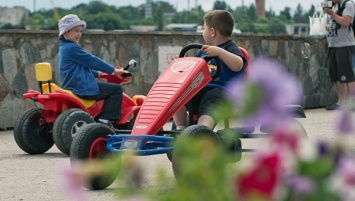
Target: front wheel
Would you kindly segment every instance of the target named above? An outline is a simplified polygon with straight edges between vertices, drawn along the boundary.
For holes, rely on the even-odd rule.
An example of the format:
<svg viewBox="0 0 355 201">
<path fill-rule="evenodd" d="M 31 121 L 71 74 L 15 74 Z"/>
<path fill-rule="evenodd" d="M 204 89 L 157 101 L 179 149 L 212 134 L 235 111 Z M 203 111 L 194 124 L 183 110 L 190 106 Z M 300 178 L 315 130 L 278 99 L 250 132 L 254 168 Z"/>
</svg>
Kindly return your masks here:
<svg viewBox="0 0 355 201">
<path fill-rule="evenodd" d="M 194 171 L 201 172 L 200 176 L 211 173 L 210 172 L 209 168 L 215 165 L 212 165 L 217 162 L 219 166 L 220 165 L 224 166 L 225 162 L 221 162 L 220 160 L 224 160 L 220 157 L 222 154 L 222 144 L 220 140 L 214 131 L 207 127 L 202 125 L 193 125 L 188 127 L 178 136 L 174 146 L 172 161 L 173 172 L 178 183 L 190 182 L 183 179 L 187 179 L 186 175 L 193 175 Z M 192 163 L 196 165 L 191 166 Z M 204 170 L 203 174 L 201 171 Z"/>
<path fill-rule="evenodd" d="M 44 122 L 40 125 L 41 115 L 41 109 L 35 108 L 31 108 L 24 112 L 16 121 L 14 127 L 14 137 L 17 144 L 23 151 L 29 154 L 42 154 L 49 150 L 54 144 L 52 134 L 52 124 Z"/>
<path fill-rule="evenodd" d="M 112 184 L 116 178 L 119 172 L 120 166 L 120 159 L 118 156 L 113 158 L 113 155 L 107 153 L 106 148 L 107 136 L 114 134 L 114 130 L 107 126 L 103 124 L 99 123 L 93 123 L 85 126 L 78 132 L 76 137 L 73 140 L 70 150 L 70 158 L 71 164 L 77 163 L 88 162 L 88 165 L 92 167 L 95 171 L 88 176 L 87 181 L 84 185 L 85 188 L 92 190 L 101 190 L 106 188 Z M 110 166 L 101 165 L 108 161 L 104 159 L 112 158 L 111 157 L 115 160 L 110 161 Z"/>
</svg>

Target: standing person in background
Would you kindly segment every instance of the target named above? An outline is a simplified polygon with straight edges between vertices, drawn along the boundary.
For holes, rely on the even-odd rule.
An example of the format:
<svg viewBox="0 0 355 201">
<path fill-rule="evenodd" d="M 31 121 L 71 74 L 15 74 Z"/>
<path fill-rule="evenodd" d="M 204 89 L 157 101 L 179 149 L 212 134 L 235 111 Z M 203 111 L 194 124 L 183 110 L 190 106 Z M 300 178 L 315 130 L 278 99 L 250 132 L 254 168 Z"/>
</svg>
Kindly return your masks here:
<svg viewBox="0 0 355 201">
<path fill-rule="evenodd" d="M 60 44 L 59 53 L 59 66 L 60 78 L 62 82 L 62 88 L 72 91 L 75 94 L 84 99 L 93 100 L 105 100 L 105 104 L 102 112 L 98 120 L 102 123 L 106 124 L 112 127 L 111 121 L 115 121 L 121 118 L 121 110 L 123 91 L 121 85 L 104 82 L 97 82 L 96 79 L 100 77 L 100 72 L 104 72 L 108 74 L 114 74 L 120 77 L 125 73 L 130 73 L 122 69 L 118 69 L 99 58 L 89 53 L 79 46 L 79 41 L 82 35 L 82 31 L 86 29 L 86 21 L 80 20 L 78 16 L 73 14 L 70 14 L 63 17 L 58 23 Z"/>
<path fill-rule="evenodd" d="M 353 31 L 351 25 L 353 21 L 354 16 L 355 12 L 355 7 L 353 2 L 344 0 L 332 0 L 334 6 L 331 8 L 324 8 L 324 12 L 330 16 L 328 21 L 327 34 L 327 39 L 329 50 L 329 72 L 330 80 L 336 83 L 336 86 L 338 98 L 337 102 L 333 105 L 326 106 L 326 110 L 335 110 L 340 108 L 340 106 L 344 105 L 346 96 L 348 92 L 355 94 L 355 79 L 354 72 L 352 68 L 353 64 L 352 57 L 354 53 L 355 47 L 355 41 Z M 341 14 L 339 10 L 343 5 L 345 5 L 344 9 Z"/>
</svg>

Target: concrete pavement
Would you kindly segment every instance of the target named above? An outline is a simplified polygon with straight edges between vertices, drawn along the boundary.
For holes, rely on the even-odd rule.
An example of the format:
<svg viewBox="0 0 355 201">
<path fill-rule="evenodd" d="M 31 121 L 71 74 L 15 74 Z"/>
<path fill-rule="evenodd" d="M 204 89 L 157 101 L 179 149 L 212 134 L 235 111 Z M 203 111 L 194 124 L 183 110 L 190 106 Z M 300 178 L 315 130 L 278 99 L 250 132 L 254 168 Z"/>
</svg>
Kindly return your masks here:
<svg viewBox="0 0 355 201">
<path fill-rule="evenodd" d="M 0 131 L 0 166 L 1 170 L 0 179 L 0 200 L 12 201 L 18 201 L 22 200 L 26 201 L 65 200 L 72 200 L 62 191 L 60 186 L 61 170 L 65 167 L 69 167 L 69 157 L 63 154 L 54 146 L 46 153 L 41 155 L 29 155 L 25 153 L 17 146 L 13 137 L 13 130 Z M 323 140 L 332 143 L 341 143 L 349 153 L 355 153 L 355 142 L 354 137 L 341 137 L 336 134 L 334 127 L 335 116 L 339 111 L 327 111 L 323 109 L 306 110 L 307 119 L 298 119 L 306 129 L 308 136 L 311 141 L 318 140 Z M 162 168 L 166 170 L 169 175 L 173 176 L 171 165 L 165 154 L 161 155 L 140 157 L 139 161 L 144 169 L 144 174 L 146 178 L 144 182 L 144 188 L 160 188 L 155 183 L 155 170 Z M 102 191 L 92 191 L 88 192 L 88 196 L 89 200 L 113 200 L 117 199 L 114 194 L 115 189 L 119 187 L 119 183 L 115 183 L 108 188 Z M 260 140 L 246 139 L 243 142 L 244 148 L 252 148 L 261 143 Z M 175 182 L 166 185 L 174 187 Z"/>
</svg>

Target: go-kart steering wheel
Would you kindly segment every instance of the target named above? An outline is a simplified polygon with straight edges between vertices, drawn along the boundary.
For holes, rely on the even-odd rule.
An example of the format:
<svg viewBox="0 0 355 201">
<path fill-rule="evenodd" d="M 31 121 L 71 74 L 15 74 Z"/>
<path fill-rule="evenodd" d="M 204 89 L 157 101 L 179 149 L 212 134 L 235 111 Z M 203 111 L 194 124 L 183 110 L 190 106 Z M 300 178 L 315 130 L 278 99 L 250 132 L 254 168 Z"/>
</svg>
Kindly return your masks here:
<svg viewBox="0 0 355 201">
<path fill-rule="evenodd" d="M 219 77 L 222 67 L 222 65 L 220 59 L 217 57 L 208 57 L 206 56 L 202 58 L 208 63 L 210 60 L 214 59 L 216 63 L 217 67 L 216 72 L 212 75 L 211 75 L 213 80 Z M 189 44 L 182 48 L 181 52 L 180 50 L 179 58 L 185 57 L 185 55 L 188 50 L 195 49 L 201 49 L 203 45 L 201 44 Z"/>
</svg>

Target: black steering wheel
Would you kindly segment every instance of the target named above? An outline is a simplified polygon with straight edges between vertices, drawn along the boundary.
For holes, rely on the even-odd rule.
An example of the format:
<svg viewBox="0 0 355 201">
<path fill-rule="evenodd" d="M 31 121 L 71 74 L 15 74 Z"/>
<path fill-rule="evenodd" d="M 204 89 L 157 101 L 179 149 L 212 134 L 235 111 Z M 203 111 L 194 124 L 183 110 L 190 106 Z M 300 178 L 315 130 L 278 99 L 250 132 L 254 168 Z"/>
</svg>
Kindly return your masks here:
<svg viewBox="0 0 355 201">
<path fill-rule="evenodd" d="M 217 67 L 216 72 L 212 75 L 211 75 L 213 80 L 219 77 L 222 67 L 222 65 L 220 59 L 217 57 L 208 57 L 206 56 L 202 58 L 207 62 L 207 63 L 213 59 L 215 60 Z M 179 58 L 183 58 L 188 50 L 195 49 L 201 49 L 203 45 L 201 44 L 189 44 L 184 47 L 183 47 L 181 51 L 180 50 Z"/>
</svg>

